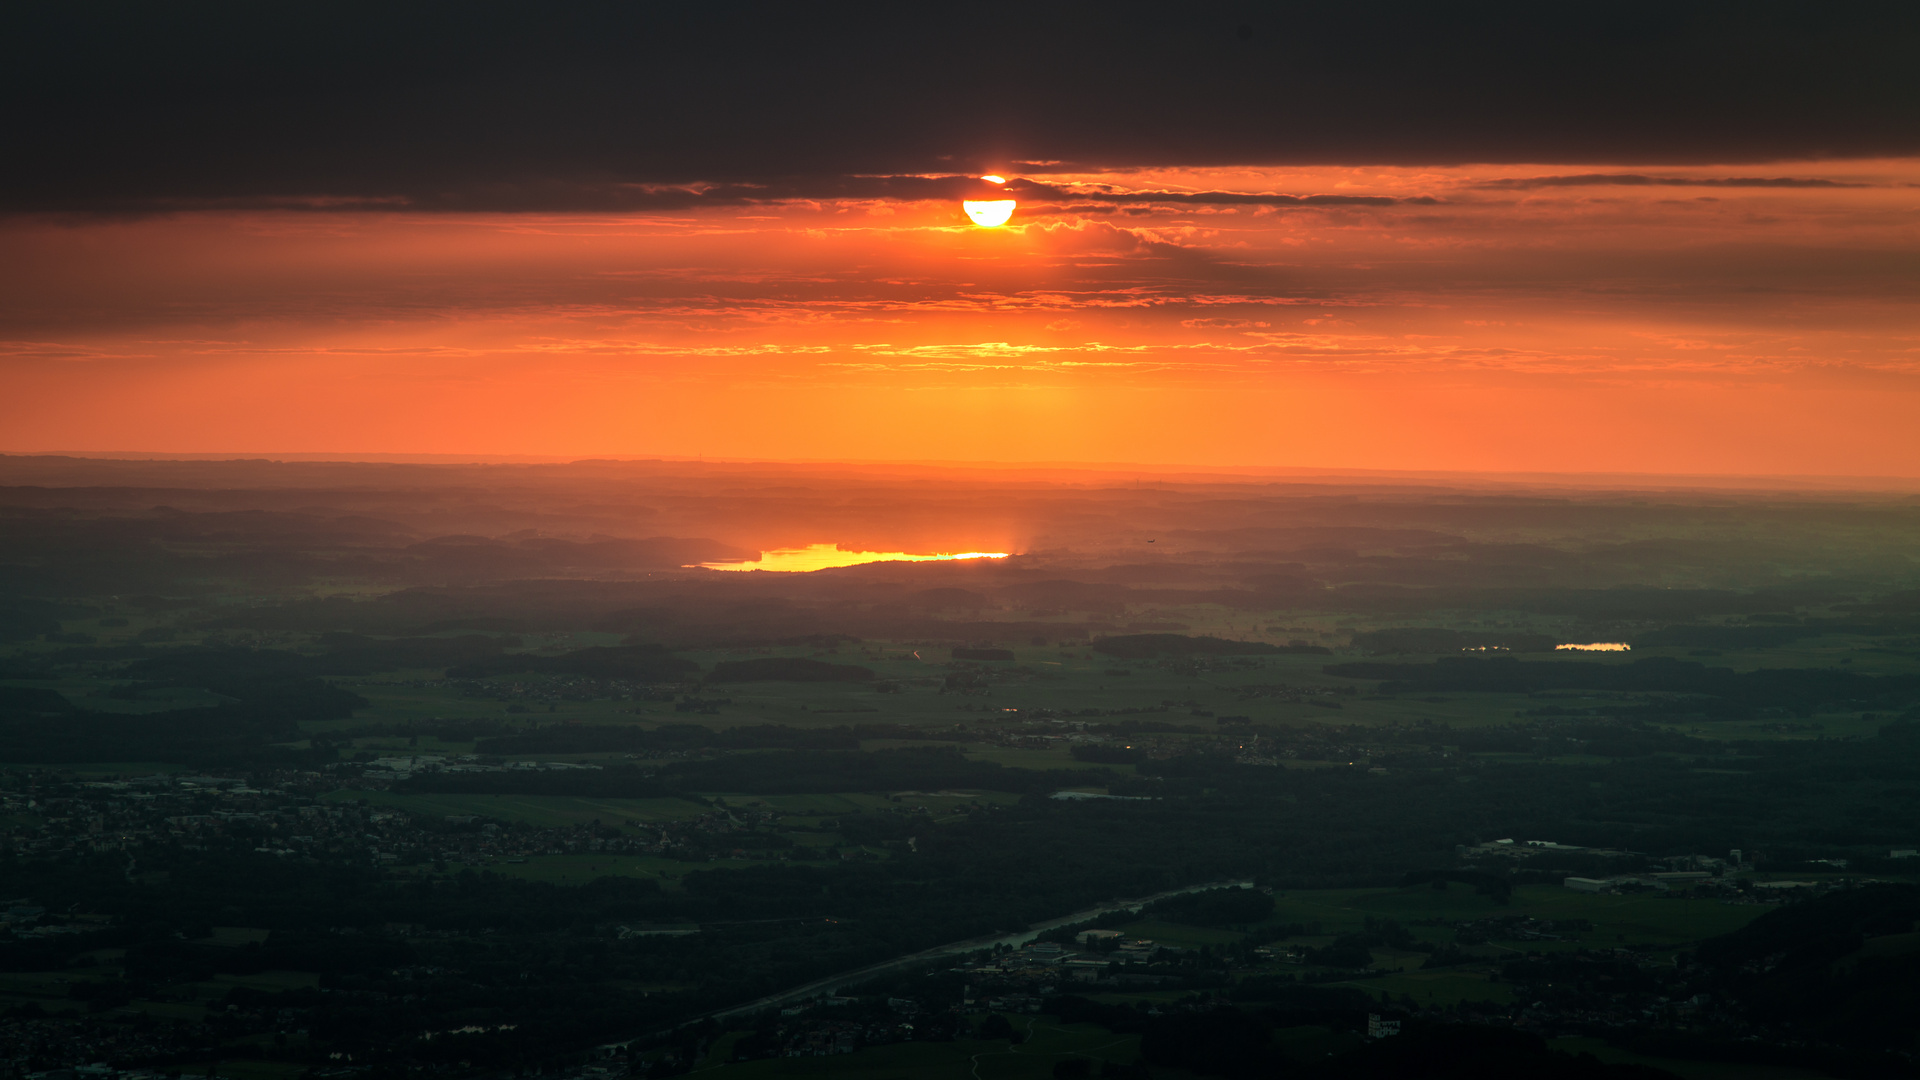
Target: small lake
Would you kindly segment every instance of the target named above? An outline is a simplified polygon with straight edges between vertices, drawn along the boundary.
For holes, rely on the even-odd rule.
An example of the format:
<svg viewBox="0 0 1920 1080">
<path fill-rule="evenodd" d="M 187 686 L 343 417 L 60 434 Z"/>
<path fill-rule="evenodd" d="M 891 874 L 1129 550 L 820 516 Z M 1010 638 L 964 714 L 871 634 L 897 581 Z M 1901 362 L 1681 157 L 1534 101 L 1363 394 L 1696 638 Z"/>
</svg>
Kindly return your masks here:
<svg viewBox="0 0 1920 1080">
<path fill-rule="evenodd" d="M 897 562 L 941 561 L 1006 558 L 1008 553 L 996 552 L 970 552 L 923 554 L 845 550 L 836 544 L 815 544 L 802 547 L 763 551 L 758 561 L 709 562 L 698 564 L 701 568 L 729 571 L 805 572 L 878 562 Z"/>
</svg>

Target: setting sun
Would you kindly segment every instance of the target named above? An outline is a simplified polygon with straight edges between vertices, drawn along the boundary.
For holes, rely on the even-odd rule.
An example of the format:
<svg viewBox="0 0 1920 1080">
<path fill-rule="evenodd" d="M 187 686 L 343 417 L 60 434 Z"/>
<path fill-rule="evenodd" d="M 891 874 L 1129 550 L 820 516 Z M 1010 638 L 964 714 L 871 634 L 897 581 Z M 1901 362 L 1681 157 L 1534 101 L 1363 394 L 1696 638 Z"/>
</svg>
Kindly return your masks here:
<svg viewBox="0 0 1920 1080">
<path fill-rule="evenodd" d="M 987 200 L 979 201 L 969 200 L 963 202 L 963 209 L 971 220 L 977 225 L 984 227 L 995 227 L 1003 225 L 1009 220 L 1016 206 L 1015 200 Z"/>
</svg>

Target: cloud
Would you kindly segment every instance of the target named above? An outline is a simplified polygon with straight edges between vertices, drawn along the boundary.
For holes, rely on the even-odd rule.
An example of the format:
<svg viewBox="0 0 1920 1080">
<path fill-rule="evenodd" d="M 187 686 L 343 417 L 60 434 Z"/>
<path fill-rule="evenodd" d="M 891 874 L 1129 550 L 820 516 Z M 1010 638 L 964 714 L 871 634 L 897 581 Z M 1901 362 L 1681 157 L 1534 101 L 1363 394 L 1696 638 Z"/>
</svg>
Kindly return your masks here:
<svg viewBox="0 0 1920 1080">
<path fill-rule="evenodd" d="M 1634 174 L 1590 174 L 1494 179 L 1473 184 L 1478 188 L 1494 190 L 1526 190 L 1557 187 L 1596 186 L 1725 187 L 1734 188 L 1863 188 L 1875 185 L 1820 178 L 1768 177 L 1681 177 Z"/>
<path fill-rule="evenodd" d="M 120 354 L 91 345 L 72 344 L 60 342 L 13 340 L 0 340 L 0 359 L 54 360 L 70 362 L 115 358 Z"/>
<path fill-rule="evenodd" d="M 902 4 L 824 11 L 813 5 L 528 4 L 480 0 L 455 5 L 296 0 L 268 5 L 101 3 L 12 5 L 0 19 L 0 120 L 8 134 L 9 168 L 0 173 L 0 210 L 134 213 L 194 207 L 406 207 L 514 211 L 657 209 L 781 197 L 781 186 L 854 190 L 864 177 L 961 175 L 1035 162 L 1032 170 L 1274 164 L 1620 163 L 1636 166 L 1902 155 L 1920 151 L 1920 8 L 1900 4 L 1808 6 L 1777 0 L 1640 5 L 1500 5 L 1467 9 L 1406 0 L 1360 5 L 1297 5 L 1260 15 L 1215 4 L 1092 9 L 1044 4 L 1023 6 L 999 33 L 955 33 L 946 8 Z M 1369 205 L 1309 201 L 1370 195 L 1243 195 L 1267 205 Z M 1205 203 L 1219 193 L 1165 192 L 1159 199 Z"/>
<path fill-rule="evenodd" d="M 747 182 L 644 183 L 589 179 L 480 183 L 405 195 L 329 196 L 263 194 L 243 195 L 128 195 L 111 198 L 49 203 L 39 209 L 125 214 L 238 210 L 270 210 L 304 212 L 602 212 L 668 214 L 713 208 L 861 203 L 872 213 L 890 202 L 958 202 L 967 198 L 1014 196 L 1030 210 L 1049 207 L 1076 212 L 1108 213 L 1119 207 L 1228 206 L 1291 207 L 1380 207 L 1439 204 L 1432 196 L 1164 190 L 1072 189 L 1017 177 L 1003 187 L 990 187 L 969 175 L 844 175 L 774 176 Z"/>
<path fill-rule="evenodd" d="M 1142 190 L 1130 191 L 1070 189 L 1018 178 L 1007 185 L 1009 193 L 1025 198 L 1050 201 L 1057 204 L 1160 205 L 1222 205 L 1328 207 L 1382 207 L 1400 205 L 1436 205 L 1441 201 L 1430 196 L 1402 196 L 1335 194 L 1314 194 L 1304 195 L 1264 192 Z"/>
<path fill-rule="evenodd" d="M 1271 326 L 1270 322 L 1242 319 L 1208 318 L 1195 318 L 1180 320 L 1180 326 L 1190 329 L 1234 329 L 1243 330 L 1266 329 Z"/>
</svg>

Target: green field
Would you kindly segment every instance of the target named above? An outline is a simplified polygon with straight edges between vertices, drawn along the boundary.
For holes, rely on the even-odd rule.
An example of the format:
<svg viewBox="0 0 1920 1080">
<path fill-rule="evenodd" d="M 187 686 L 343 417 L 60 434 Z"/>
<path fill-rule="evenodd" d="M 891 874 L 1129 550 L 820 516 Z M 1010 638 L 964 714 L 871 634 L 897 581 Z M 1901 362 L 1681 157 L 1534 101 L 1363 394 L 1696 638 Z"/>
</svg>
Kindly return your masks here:
<svg viewBox="0 0 1920 1080">
<path fill-rule="evenodd" d="M 91 981 L 97 974 L 90 971 L 84 976 L 77 973 L 53 972 L 0 972 L 0 1004 L 11 1005 L 30 999 L 50 1011 L 78 1011 L 84 1009 L 84 1003 L 67 998 L 70 984 L 77 981 Z"/>
<path fill-rule="evenodd" d="M 768 723 L 818 728 L 871 722 L 944 727 L 1019 721 L 1023 714 L 1006 710 L 1117 710 L 1170 703 L 1163 712 L 1136 716 L 1216 732 L 1218 716 L 1245 716 L 1254 722 L 1324 728 L 1412 725 L 1426 720 L 1464 730 L 1507 724 L 1540 701 L 1515 693 L 1459 693 L 1415 696 L 1349 695 L 1338 697 L 1339 709 L 1246 694 L 1244 688 L 1281 683 L 1302 687 L 1365 688 L 1321 669 L 1355 655 L 1264 656 L 1245 667 L 1226 664 L 1188 674 L 1150 663 L 1121 661 L 1094 653 L 1085 645 L 1011 645 L 1016 663 L 986 665 L 1000 676 L 984 694 L 941 694 L 949 654 L 946 648 L 913 647 L 887 641 L 824 651 L 805 647 L 687 651 L 684 656 L 706 667 L 720 661 L 770 655 L 807 657 L 867 667 L 903 692 L 885 693 L 842 683 L 755 682 L 699 687 L 698 696 L 732 700 L 715 715 L 677 713 L 669 703 L 607 700 L 524 703 L 513 713 L 505 701 L 462 697 L 439 670 L 418 669 L 331 680 L 370 700 L 351 720 L 302 723 L 306 735 L 451 718 L 630 724 L 699 723 L 718 728 Z M 1786 667 L 1826 668 L 1847 660 L 1862 675 L 1911 673 L 1916 656 L 1874 645 L 1872 639 L 1833 634 L 1762 650 L 1727 650 L 1707 662 L 1737 670 Z M 1189 633 L 1275 641 L 1262 627 L 1272 624 L 1308 631 L 1308 638 L 1398 624 L 1398 620 L 1340 618 L 1321 612 L 1276 611 L 1255 619 L 1208 605 L 1171 607 L 1155 615 L 1189 626 Z M 1863 719 L 1860 713 L 1834 711 L 1805 719 L 1824 726 L 1786 732 L 1765 721 L 1685 725 L 1682 730 L 1706 739 L 1800 739 L 1870 735 L 1882 721 Z M 20 681 L 58 690 L 90 709 L 139 712 L 211 703 L 185 690 L 153 690 L 151 701 L 108 698 L 111 677 L 77 674 L 50 681 Z M 474 745 L 421 734 L 417 741 L 395 736 L 362 737 L 356 750 L 470 754 Z M 1061 751 L 1015 751 L 969 744 L 969 756 L 1028 768 L 1071 767 L 1075 763 Z M 618 635 L 581 631 L 530 635 L 526 647 L 542 655 L 619 642 Z M 1651 647 L 1622 655 L 1582 656 L 1585 663 L 1618 664 L 1651 657 L 1691 658 L 1691 649 Z M 514 676 L 500 681 L 535 686 L 543 676 Z M 1553 632 L 1556 620 L 1533 620 L 1534 629 Z M 1422 663 L 1426 655 L 1381 657 Z M 1094 626 L 1093 634 L 1125 631 Z"/>
<path fill-rule="evenodd" d="M 1417 971 L 1403 972 L 1375 978 L 1359 979 L 1322 985 L 1356 988 L 1376 997 L 1398 999 L 1410 997 L 1421 1006 L 1449 1006 L 1464 1002 L 1492 1001 L 1500 1004 L 1513 1001 L 1512 988 L 1504 983 L 1491 982 L 1484 973 L 1439 970 L 1429 972 Z"/>
<path fill-rule="evenodd" d="M 1548 1040 L 1552 1048 L 1573 1054 L 1590 1053 L 1603 1062 L 1649 1065 L 1675 1074 L 1686 1080 L 1825 1080 L 1826 1074 L 1789 1066 L 1701 1062 L 1648 1057 L 1610 1046 L 1602 1039 L 1570 1037 Z"/>
<path fill-rule="evenodd" d="M 312 972 L 284 970 L 267 970 L 250 974 L 219 974 L 204 982 L 183 984 L 198 991 L 200 996 L 206 999 L 222 998 L 235 986 L 267 992 L 277 992 L 319 986 L 319 975 Z"/>
<path fill-rule="evenodd" d="M 805 825 L 851 813 L 923 808 L 937 815 L 951 814 L 971 804 L 1009 804 L 1018 801 L 1018 795 L 1002 792 L 901 793 L 897 795 L 838 793 L 779 795 L 708 793 L 712 806 L 681 798 L 608 798 L 520 795 L 415 794 L 371 789 L 339 789 L 322 796 L 322 801 L 349 805 L 364 800 L 371 806 L 386 807 L 429 817 L 472 816 L 550 827 L 582 825 L 686 820 L 719 810 L 776 812 L 789 824 Z"/>
<path fill-rule="evenodd" d="M 1007 767 L 1040 770 L 1063 769 L 1104 769 L 1118 773 L 1133 774 L 1136 766 L 1129 764 L 1115 764 L 1097 765 L 1074 760 L 1065 744 L 1056 748 L 1034 749 L 978 745 L 968 746 L 965 753 L 969 759 L 994 762 Z"/>
<path fill-rule="evenodd" d="M 227 1080 L 293 1080 L 309 1070 L 308 1066 L 301 1062 L 280 1062 L 243 1059 L 223 1060 L 193 1064 L 182 1070 L 185 1074 Z M 258 1053 L 258 1048 L 249 1048 L 249 1052 Z"/>
<path fill-rule="evenodd" d="M 1272 924 L 1319 923 L 1327 934 L 1363 929 L 1367 916 L 1392 918 L 1405 924 L 1420 919 L 1468 920 L 1518 914 L 1544 920 L 1587 919 L 1593 923 L 1593 931 L 1563 934 L 1562 942 L 1532 941 L 1517 944 L 1522 948 L 1544 950 L 1636 944 L 1675 946 L 1733 931 L 1769 909 L 1756 905 L 1731 905 L 1718 900 L 1665 898 L 1658 895 L 1611 895 L 1579 893 L 1552 885 L 1527 885 L 1516 888 L 1509 903 L 1503 906 L 1457 882 L 1440 891 L 1424 885 L 1397 889 L 1303 890 L 1277 893 Z M 1451 937 L 1443 928 L 1411 927 L 1415 936 L 1440 942 Z"/>
<path fill-rule="evenodd" d="M 1152 920 L 1145 920 L 1117 928 L 1127 937 L 1145 939 L 1161 944 L 1185 948 L 1197 948 L 1204 945 L 1220 945 L 1239 940 L 1245 935 L 1229 930 L 1186 926 L 1181 924 Z"/>
<path fill-rule="evenodd" d="M 508 713 L 505 702 L 458 697 L 449 686 L 403 686 L 398 683 L 437 681 L 442 673 L 424 670 L 336 680 L 372 701 L 354 720 L 303 724 L 309 734 L 359 726 L 460 717 L 637 724 L 698 722 L 715 728 L 768 723 L 818 728 L 873 722 L 945 727 L 1019 720 L 1009 709 L 1110 710 L 1179 702 L 1145 718 L 1217 732 L 1217 716 L 1245 716 L 1257 723 L 1327 727 L 1412 725 L 1427 721 L 1465 730 L 1504 725 L 1540 701 L 1517 693 L 1462 693 L 1400 697 L 1371 694 L 1339 697 L 1339 709 L 1244 694 L 1241 688 L 1273 684 L 1354 688 L 1357 683 L 1323 674 L 1325 664 L 1353 656 L 1265 656 L 1249 667 L 1222 666 L 1194 674 L 1101 656 L 1084 646 L 1012 646 L 1017 663 L 988 665 L 1004 676 L 984 694 L 941 694 L 947 649 L 920 649 L 926 661 L 914 660 L 908 647 L 882 642 L 825 653 L 803 647 L 686 652 L 700 664 L 767 655 L 799 656 L 864 666 L 905 691 L 887 694 L 848 685 L 769 682 L 723 684 L 700 689 L 699 696 L 731 699 L 716 715 L 676 713 L 669 703 L 601 700 L 529 705 L 530 713 Z M 1915 658 L 1862 648 L 1864 640 L 1831 636 L 1779 648 L 1717 655 L 1710 663 L 1743 671 L 1763 667 L 1826 667 L 1848 658 L 1862 674 L 1910 673 Z M 1686 725 L 1683 730 L 1706 739 L 1801 739 L 1872 734 L 1880 721 L 1863 720 L 1858 712 L 1835 712 L 1808 718 L 1824 728 L 1784 732 L 1761 721 Z M 1020 751 L 969 744 L 969 756 L 1027 768 L 1073 767 L 1064 750 Z M 1195 632 L 1259 638 L 1240 618 L 1230 625 L 1202 608 L 1167 612 Z M 422 736 L 417 744 L 393 737 L 360 739 L 359 749 L 467 753 L 473 746 Z M 1581 657 L 1586 663 L 1615 664 L 1659 656 L 1689 659 L 1689 649 L 1654 647 L 1624 655 Z M 608 634 L 552 634 L 557 646 L 538 649 L 545 653 L 597 643 Z M 73 695 L 98 695 L 105 687 L 81 678 L 61 688 Z M 1278 612 L 1260 621 L 1286 623 L 1311 621 L 1313 614 Z M 1382 658 L 1421 662 L 1429 657 L 1414 655 Z M 1373 621 L 1364 619 L 1351 629 L 1369 629 Z M 1189 704 L 1216 717 L 1195 715 Z M 1124 668 L 1126 678 L 1106 674 Z"/>
<path fill-rule="evenodd" d="M 767 860 L 724 858 L 711 861 L 693 862 L 640 855 L 561 854 L 531 857 L 522 863 L 492 862 L 483 865 L 486 870 L 519 879 L 577 886 L 605 877 L 636 877 L 671 883 L 695 871 L 714 869 L 735 869 L 747 866 L 767 864 Z"/>
<path fill-rule="evenodd" d="M 1246 715 L 1254 721 L 1317 725 L 1412 723 L 1427 718 L 1466 727 L 1506 722 L 1511 710 L 1528 704 L 1518 695 L 1461 695 L 1457 701 L 1344 700 L 1345 709 L 1240 695 L 1239 687 L 1280 682 L 1301 686 L 1348 686 L 1348 681 L 1326 677 L 1320 670 L 1330 658 L 1321 656 L 1264 656 L 1256 666 L 1180 674 L 1151 664 L 1130 663 L 1093 653 L 1083 643 L 1068 647 L 1015 645 L 1016 664 L 992 664 L 1005 677 L 984 694 L 951 695 L 938 692 L 949 653 L 945 648 L 921 648 L 924 661 L 912 658 L 912 649 L 891 642 L 824 653 L 805 648 L 690 651 L 684 654 L 704 667 L 727 660 L 769 655 L 808 657 L 874 669 L 877 678 L 904 686 L 904 693 L 882 694 L 844 684 L 757 682 L 709 686 L 698 693 L 732 701 L 716 715 L 677 714 L 670 704 L 602 700 L 531 705 L 531 713 L 508 714 L 506 702 L 460 698 L 448 687 L 402 686 L 439 679 L 438 671 L 401 671 L 369 679 L 335 679 L 370 700 L 351 722 L 308 723 L 302 729 L 314 733 L 375 722 L 427 721 L 439 717 L 496 717 L 634 724 L 694 722 L 719 727 L 778 722 L 801 727 L 836 727 L 861 722 L 940 726 L 1019 719 L 1009 709 L 1116 710 L 1163 702 L 1193 702 L 1216 715 Z M 1194 715 L 1184 704 L 1142 718 L 1215 730 L 1213 719 Z M 1072 767 L 1063 747 L 1056 756 L 1028 759 L 1018 755 L 1003 762 L 1024 767 Z M 1182 611 L 1179 618 L 1204 634 L 1210 625 L 1222 621 L 1205 611 Z M 368 739 L 364 748 L 407 750 L 404 739 Z M 598 635 L 569 634 L 565 648 L 586 647 Z M 1212 625 L 1213 632 L 1245 637 L 1243 615 L 1230 631 L 1226 625 Z M 463 744 L 435 744 L 437 749 L 468 752 Z M 1106 673 L 1122 669 L 1130 673 L 1120 678 Z"/>
</svg>

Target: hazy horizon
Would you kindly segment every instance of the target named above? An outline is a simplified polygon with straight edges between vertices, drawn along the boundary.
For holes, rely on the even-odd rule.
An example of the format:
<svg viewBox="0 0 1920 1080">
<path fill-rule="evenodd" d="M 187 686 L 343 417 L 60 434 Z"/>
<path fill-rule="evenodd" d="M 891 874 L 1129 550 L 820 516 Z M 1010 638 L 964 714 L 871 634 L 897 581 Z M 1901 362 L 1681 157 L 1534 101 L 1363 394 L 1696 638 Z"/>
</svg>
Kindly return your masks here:
<svg viewBox="0 0 1920 1080">
<path fill-rule="evenodd" d="M 68 458 L 99 461 L 168 461 L 409 464 L 426 465 L 569 465 L 594 463 L 757 466 L 787 469 L 877 468 L 985 472 L 1004 470 L 1121 477 L 1134 472 L 1163 478 L 1186 476 L 1241 476 L 1251 479 L 1324 477 L 1363 481 L 1371 478 L 1496 483 L 1515 486 L 1559 484 L 1587 488 L 1650 486 L 1710 490 L 1722 484 L 1735 491 L 1777 484 L 1789 489 L 1860 491 L 1920 489 L 1920 473 L 1849 474 L 1737 472 L 1717 473 L 1594 471 L 1537 471 L 1374 469 L 1352 467 L 1053 460 L 775 459 L 744 457 L 641 455 L 530 455 L 478 453 L 280 452 L 261 450 L 202 451 L 72 450 L 4 450 L 0 458 Z"/>
</svg>

